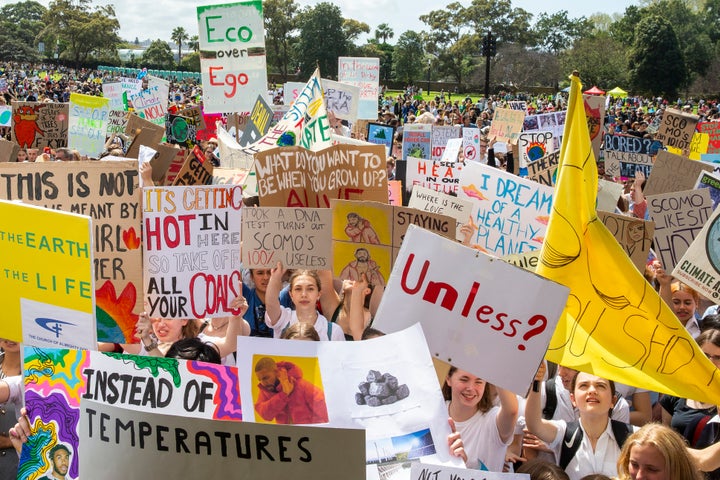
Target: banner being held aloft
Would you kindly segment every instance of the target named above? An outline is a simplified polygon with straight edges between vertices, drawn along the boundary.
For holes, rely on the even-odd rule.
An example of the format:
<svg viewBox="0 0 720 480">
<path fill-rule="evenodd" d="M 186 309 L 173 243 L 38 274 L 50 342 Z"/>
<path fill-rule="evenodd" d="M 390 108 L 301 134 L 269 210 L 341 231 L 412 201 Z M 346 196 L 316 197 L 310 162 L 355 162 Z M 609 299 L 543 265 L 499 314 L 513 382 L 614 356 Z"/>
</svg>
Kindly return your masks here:
<svg viewBox="0 0 720 480">
<path fill-rule="evenodd" d="M 109 121 L 109 100 L 101 97 L 73 93 L 70 97 L 70 115 L 69 126 L 68 147 L 77 150 L 81 155 L 85 155 L 91 158 L 97 158 L 103 152 L 106 138 L 106 132 Z"/>
<path fill-rule="evenodd" d="M 262 4 L 260 0 L 236 3 L 202 6 L 197 7 L 203 92 L 203 108 L 206 113 L 241 112 L 250 111 L 258 95 L 265 95 L 267 91 L 267 74 Z"/>
<path fill-rule="evenodd" d="M 720 402 L 720 381 L 715 367 L 705 356 L 672 311 L 633 265 L 606 227 L 598 220 L 595 208 L 598 176 L 587 127 L 579 78 L 573 75 L 558 178 L 550 220 L 536 273 L 570 287 L 570 296 L 549 346 L 546 358 L 556 363 L 630 385 L 714 404 Z"/>
<path fill-rule="evenodd" d="M 359 99 L 357 115 L 357 119 L 377 120 L 380 71 L 380 58 L 358 57 L 338 57 L 338 81 L 344 83 L 355 86 L 359 88 Z"/>
<path fill-rule="evenodd" d="M 699 120 L 698 116 L 678 110 L 668 108 L 664 111 L 661 124 L 658 131 L 655 135 L 655 139 L 660 142 L 669 147 L 673 147 L 681 150 L 683 155 L 688 156 L 690 152 L 690 146 L 695 128 Z"/>
<path fill-rule="evenodd" d="M 144 243 L 145 291 L 150 317 L 175 318 L 191 318 L 222 317 L 234 314 L 230 304 L 241 292 L 240 254 L 242 191 L 241 186 L 190 186 L 186 187 L 150 187 L 144 189 Z"/>
<path fill-rule="evenodd" d="M 67 147 L 68 143 L 69 113 L 69 103 L 16 102 L 12 101 L 12 140 L 18 143 L 21 148 L 40 148 L 48 147 L 52 148 Z"/>
<path fill-rule="evenodd" d="M 305 207 L 326 208 L 330 206 L 330 199 L 360 199 L 387 203 L 388 195 L 385 147 L 381 145 L 356 146 L 356 145 L 335 145 L 322 151 L 315 152 L 299 147 L 290 147 L 278 148 L 257 154 L 255 158 L 255 168 L 261 206 Z"/>
</svg>

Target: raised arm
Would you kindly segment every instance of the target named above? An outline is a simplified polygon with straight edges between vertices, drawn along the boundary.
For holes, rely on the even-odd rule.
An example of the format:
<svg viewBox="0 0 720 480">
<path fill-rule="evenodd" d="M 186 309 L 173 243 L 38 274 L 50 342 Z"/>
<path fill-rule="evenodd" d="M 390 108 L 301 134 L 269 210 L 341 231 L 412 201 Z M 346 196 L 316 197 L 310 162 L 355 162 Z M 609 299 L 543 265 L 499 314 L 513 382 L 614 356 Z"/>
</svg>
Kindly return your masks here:
<svg viewBox="0 0 720 480">
<path fill-rule="evenodd" d="M 557 427 L 549 421 L 542 418 L 541 403 L 541 394 L 539 388 L 532 388 L 527 397 L 525 409 L 525 417 L 528 430 L 544 442 L 549 444 L 554 440 L 557 434 Z M 535 376 L 535 381 L 532 386 L 541 385 L 545 374 L 546 366 L 544 361 Z"/>
<path fill-rule="evenodd" d="M 213 338 L 212 342 L 217 346 L 221 359 L 233 353 L 237 350 L 237 336 L 248 336 L 250 332 L 250 326 L 243 318 L 244 313 L 248 310 L 248 303 L 244 297 L 241 295 L 231 301 L 232 312 L 233 314 L 230 318 L 227 330 L 224 338 Z M 278 302 L 276 294 L 276 302 Z"/>
<path fill-rule="evenodd" d="M 518 413 L 518 401 L 516 395 L 512 392 L 496 386 L 497 391 L 500 404 L 500 411 L 497 416 L 496 420 L 496 424 L 502 441 L 506 443 L 512 439 L 517 421 Z"/>
<path fill-rule="evenodd" d="M 357 341 L 361 340 L 365 327 L 365 313 L 364 306 L 365 292 L 368 287 L 367 276 L 363 273 L 360 280 L 354 281 L 351 290 L 349 309 L 347 320 L 350 334 L 352 335 L 353 339 Z"/>
<path fill-rule="evenodd" d="M 323 314 L 326 318 L 330 319 L 341 303 L 341 299 L 334 287 L 334 282 L 332 270 L 318 270 L 317 272 L 321 282 L 320 303 Z"/>
<path fill-rule="evenodd" d="M 279 294 L 282 288 L 282 278 L 285 272 L 285 269 L 280 261 L 278 262 L 276 267 L 271 270 L 271 276 L 266 289 L 265 299 L 266 315 L 266 323 L 271 327 L 275 325 L 280 319 L 282 312 L 279 300 Z"/>
</svg>

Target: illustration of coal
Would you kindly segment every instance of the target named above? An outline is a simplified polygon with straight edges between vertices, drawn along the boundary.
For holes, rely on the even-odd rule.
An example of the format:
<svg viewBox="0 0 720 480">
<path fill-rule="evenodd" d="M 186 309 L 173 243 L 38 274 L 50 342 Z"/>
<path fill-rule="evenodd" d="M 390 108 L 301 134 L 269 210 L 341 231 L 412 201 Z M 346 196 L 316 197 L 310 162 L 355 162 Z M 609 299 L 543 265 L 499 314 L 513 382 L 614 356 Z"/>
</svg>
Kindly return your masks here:
<svg viewBox="0 0 720 480">
<path fill-rule="evenodd" d="M 388 373 L 381 374 L 378 370 L 370 370 L 366 378 L 367 381 L 360 383 L 358 387 L 359 392 L 355 394 L 356 405 L 367 405 L 373 407 L 392 404 L 409 396 L 409 389 L 406 384 L 398 385 L 398 381 L 396 377 Z"/>
</svg>

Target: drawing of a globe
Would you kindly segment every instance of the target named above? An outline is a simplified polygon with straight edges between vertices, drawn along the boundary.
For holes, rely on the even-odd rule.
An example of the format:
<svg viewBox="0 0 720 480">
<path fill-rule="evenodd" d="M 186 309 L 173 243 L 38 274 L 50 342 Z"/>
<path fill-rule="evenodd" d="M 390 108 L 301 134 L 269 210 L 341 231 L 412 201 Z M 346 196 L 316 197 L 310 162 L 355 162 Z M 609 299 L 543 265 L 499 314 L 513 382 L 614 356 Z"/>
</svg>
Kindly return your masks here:
<svg viewBox="0 0 720 480">
<path fill-rule="evenodd" d="M 713 221 L 708 231 L 706 242 L 706 248 L 708 259 L 715 270 L 720 274 L 720 215 L 713 220 Z"/>
</svg>

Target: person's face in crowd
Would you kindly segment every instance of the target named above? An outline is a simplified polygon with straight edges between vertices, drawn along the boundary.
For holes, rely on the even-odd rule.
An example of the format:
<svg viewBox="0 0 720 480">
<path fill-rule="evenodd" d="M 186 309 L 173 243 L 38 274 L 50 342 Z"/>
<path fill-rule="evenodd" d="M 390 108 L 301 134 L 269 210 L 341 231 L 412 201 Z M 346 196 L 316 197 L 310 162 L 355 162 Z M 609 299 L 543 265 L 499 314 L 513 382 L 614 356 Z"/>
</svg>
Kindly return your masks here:
<svg viewBox="0 0 720 480">
<path fill-rule="evenodd" d="M 64 478 L 67 474 L 69 467 L 69 461 L 70 457 L 68 453 L 64 450 L 60 449 L 55 452 L 52 457 L 51 461 L 53 465 L 53 473 L 61 476 Z"/>
<path fill-rule="evenodd" d="M 188 320 L 156 318 L 155 317 L 152 321 L 153 330 L 159 342 L 172 343 L 182 338 L 182 328 L 187 324 Z"/>
<path fill-rule="evenodd" d="M 0 348 L 1 348 L 6 352 L 19 353 L 20 349 L 20 344 L 7 339 L 0 338 Z"/>
<path fill-rule="evenodd" d="M 673 310 L 680 321 L 684 324 L 689 320 L 694 317 L 697 306 L 694 298 L 691 294 L 681 290 L 678 290 L 672 294 Z"/>
<path fill-rule="evenodd" d="M 27 149 L 28 161 L 31 162 L 35 162 L 37 157 L 40 151 L 36 148 L 29 148 Z"/>
<path fill-rule="evenodd" d="M 637 242 L 641 241 L 644 237 L 645 231 L 644 224 L 641 222 L 631 223 L 628 227 L 628 236 L 633 242 Z"/>
<path fill-rule="evenodd" d="M 251 277 L 255 285 L 256 291 L 263 293 L 265 292 L 271 275 L 271 269 L 253 269 L 251 272 Z"/>
<path fill-rule="evenodd" d="M 569 391 L 571 390 L 571 383 L 573 378 L 578 371 L 558 364 L 558 368 L 557 374 L 561 378 L 564 388 Z"/>
<path fill-rule="evenodd" d="M 604 176 L 605 174 L 605 162 L 603 161 L 601 161 L 597 163 L 598 175 L 600 176 Z"/>
<path fill-rule="evenodd" d="M 387 170 L 387 173 L 388 177 L 392 176 L 394 170 L 395 164 L 394 166 L 394 162 L 387 162 L 386 166 Z"/>
<path fill-rule="evenodd" d="M 255 372 L 259 382 L 264 388 L 275 391 L 278 384 L 277 373 L 277 369 L 265 369 Z"/>
<path fill-rule="evenodd" d="M 306 275 L 299 275 L 293 279 L 290 291 L 291 298 L 298 309 L 302 309 L 304 307 L 306 309 L 315 308 L 315 306 L 320 297 L 320 288 L 316 281 L 312 276 Z"/>
<path fill-rule="evenodd" d="M 717 346 L 710 342 L 706 342 L 700 346 L 700 347 L 703 352 L 707 357 L 716 367 L 716 368 L 720 368 L 720 347 Z"/>
<path fill-rule="evenodd" d="M 55 160 L 58 161 L 70 161 L 74 159 L 72 158 L 68 158 L 68 156 L 66 152 L 62 151 L 59 151 L 55 153 Z"/>
<path fill-rule="evenodd" d="M 23 162 L 27 161 L 28 157 L 28 155 L 26 151 L 22 149 L 18 151 L 17 158 L 17 162 Z"/>
<path fill-rule="evenodd" d="M 609 380 L 582 372 L 577 374 L 574 391 L 571 394 L 571 399 L 573 403 L 581 412 L 601 414 L 607 416 L 610 409 L 613 409 L 614 401 Z"/>
<path fill-rule="evenodd" d="M 451 401 L 455 402 L 467 407 L 476 407 L 482 398 L 486 387 L 486 382 L 482 379 L 466 371 L 457 369 L 451 376 L 446 377 L 446 382 L 451 390 Z"/>
<path fill-rule="evenodd" d="M 640 445 L 636 444 L 631 447 L 628 467 L 628 471 L 632 480 L 671 480 L 666 462 L 661 452 L 654 445 L 648 444 Z"/>
</svg>

